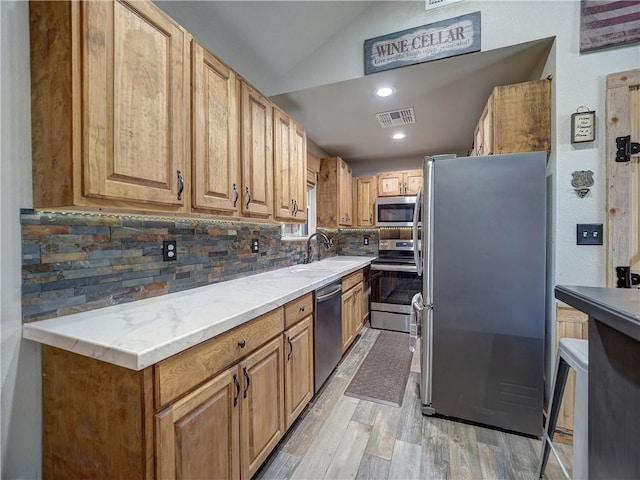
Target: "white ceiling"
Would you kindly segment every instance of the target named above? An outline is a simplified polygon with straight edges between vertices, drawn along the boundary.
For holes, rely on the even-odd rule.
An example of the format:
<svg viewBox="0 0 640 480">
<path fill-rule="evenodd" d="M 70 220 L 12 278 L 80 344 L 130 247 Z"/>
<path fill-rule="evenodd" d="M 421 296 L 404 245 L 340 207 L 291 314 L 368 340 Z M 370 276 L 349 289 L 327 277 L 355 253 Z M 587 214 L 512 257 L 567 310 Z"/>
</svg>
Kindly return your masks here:
<svg viewBox="0 0 640 480">
<path fill-rule="evenodd" d="M 310 140 L 329 155 L 338 155 L 355 166 L 355 162 L 378 161 L 390 162 L 422 158 L 425 154 L 448 153 L 466 154 L 471 147 L 476 122 L 493 86 L 538 79 L 554 39 L 542 40 L 496 50 L 465 55 L 378 73 L 354 79 L 274 96 L 272 100 L 305 126 Z M 260 89 L 259 77 L 266 82 L 279 78 L 307 58 L 376 2 L 364 1 L 159 1 L 158 5 L 225 61 Z M 376 118 L 375 113 L 413 106 L 417 123 L 399 128 L 382 129 Z M 383 99 L 373 96 L 374 89 L 383 84 L 392 86 L 397 90 L 393 96 Z M 402 141 L 391 140 L 391 134 L 399 130 L 408 135 Z"/>
</svg>

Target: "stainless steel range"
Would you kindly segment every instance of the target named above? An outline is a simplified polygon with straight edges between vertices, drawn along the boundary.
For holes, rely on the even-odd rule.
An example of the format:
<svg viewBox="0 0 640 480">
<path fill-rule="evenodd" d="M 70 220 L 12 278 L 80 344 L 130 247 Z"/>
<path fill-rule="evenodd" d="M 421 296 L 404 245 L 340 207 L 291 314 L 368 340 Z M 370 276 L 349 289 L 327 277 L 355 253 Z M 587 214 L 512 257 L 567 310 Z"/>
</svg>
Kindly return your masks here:
<svg viewBox="0 0 640 480">
<path fill-rule="evenodd" d="M 422 284 L 417 272 L 414 256 L 414 241 L 405 239 L 385 239 L 379 241 L 379 256 L 371 265 L 371 295 L 370 299 L 371 319 L 371 327 L 375 328 L 405 332 L 409 333 L 409 320 L 411 312 L 411 302 L 414 295 L 421 291 Z"/>
</svg>

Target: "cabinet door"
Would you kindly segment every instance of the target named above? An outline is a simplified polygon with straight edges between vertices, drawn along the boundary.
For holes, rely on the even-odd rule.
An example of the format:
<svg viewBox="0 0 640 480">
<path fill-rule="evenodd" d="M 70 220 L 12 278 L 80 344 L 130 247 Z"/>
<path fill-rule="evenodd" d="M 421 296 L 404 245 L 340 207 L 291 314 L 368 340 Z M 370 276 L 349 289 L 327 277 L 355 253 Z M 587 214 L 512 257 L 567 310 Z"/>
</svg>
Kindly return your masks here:
<svg viewBox="0 0 640 480">
<path fill-rule="evenodd" d="M 353 217 L 352 208 L 352 171 L 348 164 L 341 159 L 339 159 L 338 173 L 339 179 L 338 183 L 339 207 L 339 213 L 340 225 L 349 226 L 353 224 L 352 215 Z"/>
<path fill-rule="evenodd" d="M 240 181 L 238 97 L 235 73 L 194 40 L 192 47 L 192 79 L 193 105 L 192 109 L 193 127 L 193 204 L 195 208 L 210 209 L 221 213 L 236 214 L 239 210 L 239 195 Z"/>
<path fill-rule="evenodd" d="M 150 2 L 83 2 L 82 28 L 84 47 L 82 53 L 82 94 L 83 196 L 161 204 L 182 208 L 185 202 L 184 180 L 188 180 L 185 162 L 189 155 L 188 144 L 188 116 L 189 92 L 188 34 Z"/>
<path fill-rule="evenodd" d="M 342 294 L 342 352 L 344 353 L 352 342 L 354 335 L 354 330 L 353 326 L 355 313 L 355 287 Z"/>
<path fill-rule="evenodd" d="M 378 184 L 377 193 L 379 197 L 394 196 L 399 196 L 403 194 L 403 176 L 401 172 L 389 172 L 377 174 L 377 178 Z"/>
<path fill-rule="evenodd" d="M 288 115 L 278 109 L 274 109 L 274 188 L 275 208 L 274 213 L 276 217 L 283 219 L 289 219 L 293 217 L 294 205 L 294 191 L 297 173 L 295 169 L 295 161 L 293 157 L 293 147 L 292 143 L 294 126 L 292 121 Z"/>
<path fill-rule="evenodd" d="M 485 147 L 485 154 L 497 154 L 533 151 L 550 151 L 551 115 L 551 82 L 547 79 L 495 87 L 490 100 L 490 110 L 488 115 L 491 119 L 492 143 L 489 152 Z"/>
<path fill-rule="evenodd" d="M 189 394 L 155 415 L 156 439 L 157 478 L 168 479 L 211 478 L 240 479 L 240 444 L 239 436 L 240 386 L 239 371 L 236 366 L 217 376 Z"/>
<path fill-rule="evenodd" d="M 353 313 L 352 322 L 352 337 L 355 338 L 359 333 L 362 327 L 363 307 L 363 283 L 361 282 L 354 287 Z"/>
<path fill-rule="evenodd" d="M 314 392 L 313 328 L 313 318 L 311 314 L 284 333 L 285 343 L 284 347 L 285 381 L 285 410 L 286 430 L 290 427 L 303 410 L 313 396 Z"/>
<path fill-rule="evenodd" d="M 296 202 L 296 208 L 294 214 L 294 220 L 303 221 L 307 220 L 307 141 L 306 130 L 300 124 L 293 122 L 293 158 L 294 167 L 292 169 L 295 175 L 291 177 L 295 179 L 292 190 L 293 194 L 293 198 Z"/>
<path fill-rule="evenodd" d="M 271 217 L 273 209 L 273 157 L 272 106 L 268 99 L 246 83 L 242 82 L 242 186 L 241 196 L 243 214 L 265 217 Z"/>
<path fill-rule="evenodd" d="M 423 186 L 423 174 L 422 170 L 411 170 L 404 172 L 404 183 L 405 187 L 404 194 L 407 195 L 417 195 L 418 190 Z"/>
<path fill-rule="evenodd" d="M 356 181 L 357 198 L 356 209 L 357 209 L 356 218 L 357 226 L 362 227 L 370 227 L 374 226 L 375 217 L 374 212 L 374 206 L 376 197 L 377 183 L 375 177 L 359 177 Z"/>
<path fill-rule="evenodd" d="M 283 356 L 283 339 L 281 335 L 255 352 L 240 364 L 243 386 L 241 408 L 241 475 L 243 479 L 251 478 L 285 433 L 284 408 L 284 379 Z"/>
<path fill-rule="evenodd" d="M 494 136 L 493 111 L 493 96 L 491 96 L 484 109 L 481 121 L 482 123 L 482 142 L 483 148 L 482 155 L 491 155 L 494 153 L 493 140 Z"/>
<path fill-rule="evenodd" d="M 561 338 L 569 338 L 588 339 L 588 316 L 582 312 L 563 304 L 556 302 L 556 333 L 555 352 L 558 351 L 559 342 Z M 573 431 L 574 419 L 575 373 L 574 369 L 570 369 L 566 382 L 558 416 L 556 428 L 561 430 L 568 431 Z"/>
</svg>

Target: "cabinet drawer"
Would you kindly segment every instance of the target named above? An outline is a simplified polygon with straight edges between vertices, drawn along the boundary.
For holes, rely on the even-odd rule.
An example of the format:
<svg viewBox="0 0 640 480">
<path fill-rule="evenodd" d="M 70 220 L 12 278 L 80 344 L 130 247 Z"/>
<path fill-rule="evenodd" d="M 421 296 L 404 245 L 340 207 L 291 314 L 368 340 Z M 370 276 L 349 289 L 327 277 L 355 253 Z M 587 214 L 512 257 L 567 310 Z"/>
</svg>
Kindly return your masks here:
<svg viewBox="0 0 640 480">
<path fill-rule="evenodd" d="M 297 299 L 292 301 L 285 305 L 285 329 L 287 329 L 302 319 L 310 315 L 313 311 L 313 293 L 309 293 Z"/>
<path fill-rule="evenodd" d="M 161 408 L 220 371 L 235 363 L 275 336 L 281 334 L 284 329 L 284 309 L 281 307 L 231 330 L 154 365 L 155 393 L 155 405 L 157 409 Z"/>
<path fill-rule="evenodd" d="M 354 286 L 363 281 L 363 270 L 358 271 L 353 273 L 342 278 L 342 289 L 343 293 L 354 287 Z"/>
</svg>

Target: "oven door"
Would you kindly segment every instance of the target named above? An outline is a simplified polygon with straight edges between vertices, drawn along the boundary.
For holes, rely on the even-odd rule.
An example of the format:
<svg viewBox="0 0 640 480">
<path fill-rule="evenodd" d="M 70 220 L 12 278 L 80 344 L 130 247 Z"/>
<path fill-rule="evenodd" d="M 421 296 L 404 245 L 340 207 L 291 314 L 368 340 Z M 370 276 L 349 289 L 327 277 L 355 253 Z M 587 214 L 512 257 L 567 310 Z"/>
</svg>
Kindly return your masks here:
<svg viewBox="0 0 640 480">
<path fill-rule="evenodd" d="M 371 320 L 371 327 L 404 332 L 409 332 L 409 325 L 412 299 L 415 294 L 421 291 L 421 279 L 417 274 L 415 265 L 404 265 L 373 263 L 371 267 L 371 294 L 370 298 Z"/>
</svg>

